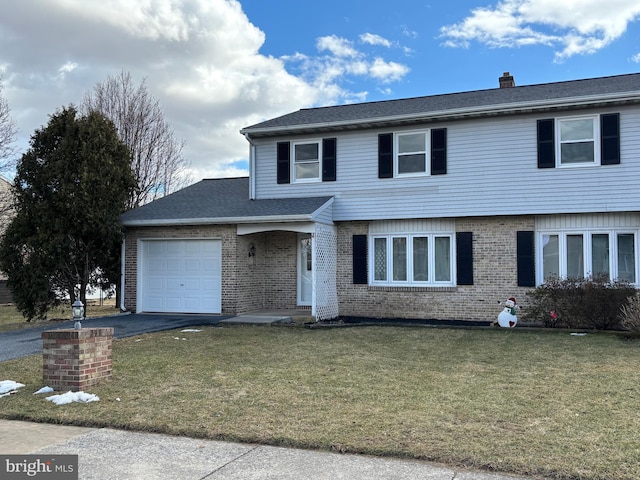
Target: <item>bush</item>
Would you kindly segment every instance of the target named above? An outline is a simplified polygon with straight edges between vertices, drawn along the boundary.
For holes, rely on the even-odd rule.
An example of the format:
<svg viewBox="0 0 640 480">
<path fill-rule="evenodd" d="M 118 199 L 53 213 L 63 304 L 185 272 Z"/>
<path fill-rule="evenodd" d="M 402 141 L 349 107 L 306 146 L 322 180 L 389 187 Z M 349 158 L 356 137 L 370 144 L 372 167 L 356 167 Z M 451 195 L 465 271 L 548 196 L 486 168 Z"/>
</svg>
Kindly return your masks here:
<svg viewBox="0 0 640 480">
<path fill-rule="evenodd" d="M 622 327 L 622 307 L 628 304 L 630 296 L 636 296 L 636 290 L 630 283 L 621 281 L 611 281 L 605 276 L 578 279 L 550 280 L 528 293 L 531 305 L 523 316 L 524 320 L 534 322 L 543 322 L 546 327 L 553 327 L 603 329 L 618 329 Z M 640 304 L 637 309 L 640 313 Z"/>
<path fill-rule="evenodd" d="M 635 333 L 640 333 L 640 295 L 635 294 L 629 298 L 627 304 L 622 306 L 621 312 L 622 326 Z"/>
</svg>

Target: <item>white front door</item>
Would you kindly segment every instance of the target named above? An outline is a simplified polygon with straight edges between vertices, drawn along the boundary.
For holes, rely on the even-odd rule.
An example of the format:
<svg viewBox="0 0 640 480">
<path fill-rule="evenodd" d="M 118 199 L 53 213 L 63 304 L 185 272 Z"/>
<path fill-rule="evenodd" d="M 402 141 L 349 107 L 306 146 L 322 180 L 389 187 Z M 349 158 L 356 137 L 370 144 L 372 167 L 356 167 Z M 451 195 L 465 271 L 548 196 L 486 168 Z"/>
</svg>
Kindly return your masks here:
<svg viewBox="0 0 640 480">
<path fill-rule="evenodd" d="M 298 305 L 305 306 L 311 306 L 312 302 L 312 288 L 313 276 L 312 253 L 312 240 L 310 234 L 298 234 Z"/>
</svg>

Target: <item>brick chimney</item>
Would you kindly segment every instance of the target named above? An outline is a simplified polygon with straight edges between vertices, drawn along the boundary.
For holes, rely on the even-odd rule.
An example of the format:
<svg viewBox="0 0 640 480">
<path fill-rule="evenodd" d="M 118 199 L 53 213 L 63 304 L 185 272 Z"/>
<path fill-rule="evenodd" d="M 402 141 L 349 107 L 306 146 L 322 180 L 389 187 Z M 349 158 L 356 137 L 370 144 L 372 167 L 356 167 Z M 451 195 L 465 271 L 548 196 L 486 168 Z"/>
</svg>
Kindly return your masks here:
<svg viewBox="0 0 640 480">
<path fill-rule="evenodd" d="M 502 77 L 499 77 L 499 84 L 500 88 L 506 88 L 515 87 L 515 83 L 514 78 L 509 72 L 504 72 Z"/>
</svg>

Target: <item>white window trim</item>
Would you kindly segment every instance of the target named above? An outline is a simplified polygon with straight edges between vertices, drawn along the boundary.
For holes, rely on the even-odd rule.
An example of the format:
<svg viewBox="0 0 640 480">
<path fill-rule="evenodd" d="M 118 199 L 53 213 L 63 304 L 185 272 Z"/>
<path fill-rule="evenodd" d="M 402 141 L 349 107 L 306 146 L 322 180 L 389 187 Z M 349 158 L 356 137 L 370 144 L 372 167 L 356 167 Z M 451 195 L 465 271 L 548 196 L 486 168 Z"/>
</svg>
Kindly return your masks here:
<svg viewBox="0 0 640 480">
<path fill-rule="evenodd" d="M 291 162 L 291 172 L 290 172 L 292 183 L 314 183 L 322 181 L 322 161 L 323 153 L 322 149 L 323 143 L 322 139 L 305 139 L 291 142 L 291 150 L 290 154 Z M 318 177 L 314 178 L 306 178 L 300 179 L 296 177 L 296 166 L 295 149 L 296 145 L 307 145 L 310 144 L 318 144 Z M 316 163 L 308 161 L 306 162 L 298 162 L 298 164 L 305 163 Z"/>
<path fill-rule="evenodd" d="M 431 160 L 429 151 L 431 151 L 429 129 L 424 130 L 416 130 L 400 131 L 394 132 L 394 141 L 393 148 L 394 160 L 393 164 L 394 172 L 394 178 L 419 177 L 430 176 L 431 174 L 430 170 Z M 423 172 L 399 173 L 399 146 L 400 142 L 398 137 L 411 134 L 423 134 L 425 138 L 425 149 L 424 153 L 425 157 L 425 171 Z M 413 152 L 409 153 L 404 153 L 403 155 L 414 153 L 423 153 L 421 152 Z"/>
<path fill-rule="evenodd" d="M 455 243 L 455 233 L 449 232 L 420 232 L 404 233 L 377 233 L 369 235 L 369 269 L 369 285 L 375 286 L 402 287 L 445 287 L 455 286 L 456 282 L 455 274 L 456 268 Z M 413 237 L 428 237 L 428 271 L 429 281 L 413 281 Z M 435 237 L 449 237 L 450 281 L 435 281 L 435 241 Z M 405 238 L 407 247 L 406 265 L 407 281 L 396 281 L 392 280 L 393 270 L 393 238 Z M 375 280 L 375 238 L 386 238 L 386 266 L 387 280 Z"/>
<path fill-rule="evenodd" d="M 562 279 L 566 278 L 567 270 L 567 236 L 574 235 L 582 235 L 584 256 L 583 261 L 583 269 L 586 276 L 590 276 L 592 272 L 592 235 L 597 234 L 609 234 L 609 270 L 613 280 L 617 280 L 618 274 L 618 247 L 617 236 L 623 234 L 634 235 L 635 276 L 636 282 L 632 285 L 639 286 L 639 248 L 638 243 L 639 231 L 627 228 L 613 229 L 568 229 L 540 230 L 536 232 L 536 284 L 540 285 L 544 283 L 543 259 L 543 237 L 546 235 L 557 235 L 559 239 L 559 262 L 560 276 Z"/>
<path fill-rule="evenodd" d="M 555 125 L 555 138 L 556 166 L 558 168 L 580 168 L 597 166 L 601 165 L 600 115 L 595 114 L 593 115 L 589 115 L 560 117 L 556 118 Z M 575 143 L 579 141 L 566 142 L 562 142 L 561 137 L 561 123 L 564 121 L 581 120 L 591 119 L 593 122 L 594 162 L 572 163 L 562 164 L 562 151 L 561 147 L 563 143 Z"/>
</svg>

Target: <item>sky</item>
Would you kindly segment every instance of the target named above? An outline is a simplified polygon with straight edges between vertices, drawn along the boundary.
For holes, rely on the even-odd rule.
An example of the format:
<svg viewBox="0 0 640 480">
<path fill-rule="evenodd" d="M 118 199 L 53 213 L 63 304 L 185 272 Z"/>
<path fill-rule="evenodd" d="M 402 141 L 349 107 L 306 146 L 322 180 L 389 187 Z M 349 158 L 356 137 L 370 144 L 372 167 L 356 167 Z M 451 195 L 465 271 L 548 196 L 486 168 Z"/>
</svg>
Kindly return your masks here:
<svg viewBox="0 0 640 480">
<path fill-rule="evenodd" d="M 4 0 L 0 22 L 0 72 L 3 93 L 19 131 L 16 141 L 17 158 L 28 149 L 30 136 L 48 123 L 50 115 L 70 104 L 80 105 L 84 94 L 109 77 L 128 71 L 137 85 L 144 81 L 150 94 L 157 98 L 177 138 L 186 142 L 183 152 L 192 179 L 247 176 L 249 145 L 239 131 L 244 127 L 303 108 L 497 88 L 499 76 L 508 71 L 515 77 L 516 86 L 640 72 L 640 2 L 636 0 L 398 0 Z"/>
</svg>

